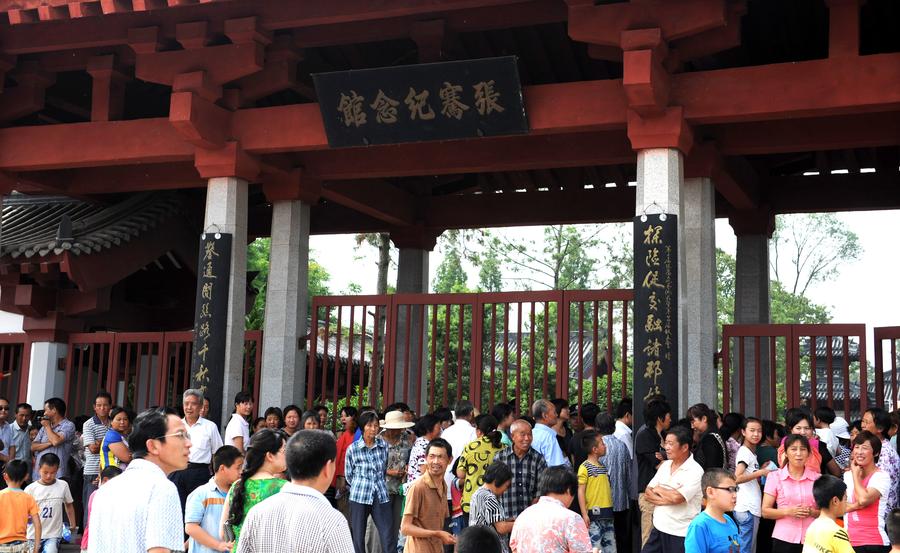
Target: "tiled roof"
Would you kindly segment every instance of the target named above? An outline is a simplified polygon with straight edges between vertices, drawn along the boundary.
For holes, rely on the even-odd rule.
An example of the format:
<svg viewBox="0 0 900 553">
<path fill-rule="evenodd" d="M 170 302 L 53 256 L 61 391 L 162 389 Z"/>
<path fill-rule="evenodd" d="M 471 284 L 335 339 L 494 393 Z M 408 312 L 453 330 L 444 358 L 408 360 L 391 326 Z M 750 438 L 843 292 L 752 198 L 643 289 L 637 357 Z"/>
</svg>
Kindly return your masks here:
<svg viewBox="0 0 900 553">
<path fill-rule="evenodd" d="M 171 216 L 181 212 L 183 206 L 177 195 L 170 193 L 144 193 L 132 195 L 118 203 L 111 205 L 96 204 L 70 198 L 29 196 L 14 194 L 3 199 L 0 233 L 0 256 L 8 256 L 14 259 L 40 257 L 58 254 L 68 251 L 76 255 L 84 255 L 119 246 L 156 227 Z"/>
</svg>

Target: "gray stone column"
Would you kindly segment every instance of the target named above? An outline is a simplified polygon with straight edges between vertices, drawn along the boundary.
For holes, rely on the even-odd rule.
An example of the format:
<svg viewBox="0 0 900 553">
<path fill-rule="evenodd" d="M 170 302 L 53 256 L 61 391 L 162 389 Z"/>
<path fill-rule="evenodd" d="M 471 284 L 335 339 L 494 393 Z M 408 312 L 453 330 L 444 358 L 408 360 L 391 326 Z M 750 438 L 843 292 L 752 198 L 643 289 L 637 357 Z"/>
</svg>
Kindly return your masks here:
<svg viewBox="0 0 900 553">
<path fill-rule="evenodd" d="M 229 233 L 233 235 L 229 285 L 228 311 L 223 400 L 221 407 L 221 417 L 217 420 L 211 416 L 215 422 L 222 422 L 228 419 L 233 409 L 232 400 L 234 396 L 241 388 L 242 382 L 246 303 L 247 226 L 248 206 L 248 181 L 235 177 L 215 177 L 208 180 L 204 229 L 214 232 L 217 227 L 222 233 Z"/>
<path fill-rule="evenodd" d="M 683 207 L 682 232 L 683 239 L 680 246 L 684 248 L 685 274 L 683 303 L 680 308 L 686 319 L 686 336 L 682 343 L 684 347 L 682 361 L 686 378 L 682 390 L 685 405 L 690 405 L 701 402 L 717 408 L 717 386 L 695 384 L 716 382 L 714 359 L 718 340 L 715 251 L 715 190 L 710 178 L 690 178 L 685 180 L 681 196 Z"/>
<path fill-rule="evenodd" d="M 411 306 L 409 313 L 406 306 L 402 305 L 397 309 L 397 333 L 395 340 L 394 376 L 395 400 L 407 402 L 414 411 L 421 413 L 425 405 L 419 405 L 417 391 L 421 389 L 422 403 L 427 403 L 427 378 L 424 370 L 428 353 L 426 342 L 426 326 L 424 322 L 424 309 L 420 306 Z M 429 255 L 436 242 L 436 234 L 418 229 L 392 231 L 391 239 L 399 249 L 396 293 L 427 293 L 429 289 Z M 406 354 L 409 347 L 409 379 L 406 378 Z M 407 345 L 407 327 L 411 328 Z"/>
<path fill-rule="evenodd" d="M 301 349 L 300 338 L 307 336 L 308 276 L 310 216 L 310 206 L 301 200 L 272 202 L 273 208 L 268 280 L 266 291 L 265 324 L 263 338 L 263 351 L 259 401 L 260 406 L 282 406 L 305 401 L 307 352 L 306 348 Z"/>
<path fill-rule="evenodd" d="M 37 409 L 42 409 L 45 401 L 53 397 L 59 397 L 64 399 L 65 387 L 65 371 L 59 370 L 60 360 L 66 357 L 68 343 L 55 342 L 32 342 L 31 347 L 26 398 L 18 401 L 26 401 Z"/>
<path fill-rule="evenodd" d="M 684 160 L 681 151 L 675 148 L 649 148 L 639 150 L 637 157 L 636 215 L 665 213 L 677 215 L 679 223 L 678 236 L 678 263 L 677 269 L 679 309 L 678 314 L 679 382 L 678 403 L 671 406 L 679 413 L 685 412 L 687 408 L 688 378 L 686 356 L 687 319 L 685 315 L 685 285 L 686 281 L 684 235 L 684 207 L 682 197 L 682 191 L 684 183 Z M 639 399 L 636 404 L 641 404 Z"/>
<path fill-rule="evenodd" d="M 729 218 L 736 235 L 736 258 L 734 324 L 770 324 L 770 281 L 769 240 L 774 230 L 774 216 L 764 211 L 749 213 L 738 213 Z M 769 351 L 767 340 L 761 340 L 760 359 L 760 378 L 755 377 L 755 344 L 753 339 L 745 339 L 744 346 L 745 380 L 742 384 L 738 379 L 739 345 L 735 340 L 731 345 L 733 362 L 731 373 L 732 395 L 735 399 L 734 408 L 738 407 L 739 393 L 744 392 L 747 413 L 756 413 L 768 417 L 771 413 L 772 391 L 769 384 L 770 380 Z M 756 386 L 760 386 L 760 405 L 758 410 L 755 402 Z"/>
</svg>

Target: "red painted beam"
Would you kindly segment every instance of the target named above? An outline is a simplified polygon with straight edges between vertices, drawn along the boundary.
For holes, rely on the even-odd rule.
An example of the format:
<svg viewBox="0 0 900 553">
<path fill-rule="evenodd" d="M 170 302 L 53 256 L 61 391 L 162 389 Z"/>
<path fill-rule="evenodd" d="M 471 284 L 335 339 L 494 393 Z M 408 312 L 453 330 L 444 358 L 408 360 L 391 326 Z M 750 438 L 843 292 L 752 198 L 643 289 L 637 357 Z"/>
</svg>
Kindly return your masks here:
<svg viewBox="0 0 900 553">
<path fill-rule="evenodd" d="M 450 31 L 475 31 L 509 26 L 511 20 L 522 26 L 565 21 L 566 5 L 560 0 L 388 0 L 377 2 L 369 0 L 344 0 L 340 2 L 300 2 L 296 0 L 235 0 L 227 2 L 212 2 L 167 9 L 121 13 L 113 17 L 85 17 L 66 21 L 46 22 L 36 25 L 14 25 L 0 27 L 0 42 L 7 53 L 21 54 L 128 44 L 128 28 L 160 26 L 163 38 L 175 39 L 175 25 L 182 22 L 208 21 L 211 34 L 222 34 L 225 20 L 256 15 L 262 29 L 268 31 L 318 27 L 326 45 L 345 43 L 350 38 L 355 44 L 359 38 L 345 30 L 346 25 L 363 24 L 373 30 L 385 26 L 385 32 L 368 36 L 368 40 L 381 40 L 408 36 L 406 29 L 399 35 L 397 27 L 381 24 L 404 17 L 411 21 L 443 18 L 451 21 Z M 37 16 L 27 9 L 10 11 L 18 23 Z M 18 0 L 0 0 L 0 12 L 24 4 Z M 47 0 L 25 0 L 24 5 L 34 4 L 34 9 Z"/>
<path fill-rule="evenodd" d="M 881 170 L 875 173 L 780 177 L 771 178 L 765 181 L 768 190 L 767 199 L 776 213 L 802 213 L 896 209 L 900 208 L 900 173 L 895 165 L 891 170 Z"/>
<path fill-rule="evenodd" d="M 521 136 L 440 142 L 429 142 L 368 148 L 360 148 L 307 152 L 301 155 L 302 163 L 312 176 L 325 180 L 338 180 L 385 177 L 490 172 L 629 163 L 634 161 L 635 156 L 623 131 L 555 135 Z"/>
<path fill-rule="evenodd" d="M 398 226 L 406 226 L 414 224 L 416 211 L 414 198 L 408 193 L 387 182 L 368 180 L 359 181 L 344 181 L 327 183 L 321 190 L 321 197 L 344 206 L 388 224 Z"/>
<path fill-rule="evenodd" d="M 496 170 L 619 163 L 630 144 L 615 142 L 609 133 L 592 147 L 610 146 L 610 151 L 592 151 L 575 133 L 626 128 L 626 113 L 621 81 L 608 80 L 525 87 L 524 93 L 531 127 L 531 136 L 397 145 L 329 151 L 317 103 L 242 110 L 234 113 L 229 134 L 250 154 L 306 152 L 302 157 L 317 169 L 309 171 L 323 178 L 332 174 L 341 179 L 368 178 L 390 174 L 395 176 L 455 172 L 457 163 L 474 171 L 489 168 Z M 896 110 L 900 107 L 900 53 L 702 72 L 673 75 L 671 103 L 682 106 L 686 119 L 694 125 L 719 124 L 797 118 L 782 126 L 803 125 L 803 117 L 822 117 Z M 185 142 L 166 118 L 105 122 L 0 129 L 0 170 L 20 171 L 58 168 L 186 161 L 193 159 L 193 147 Z M 728 142 L 741 143 L 742 136 L 732 136 L 726 141 L 715 135 L 726 155 L 753 153 L 784 138 L 768 133 L 740 146 L 727 146 Z M 367 174 L 368 165 L 348 166 L 341 156 L 376 167 L 377 175 Z M 794 136 L 806 147 L 820 138 L 815 135 Z M 728 133 L 727 127 L 711 129 L 710 134 Z M 564 161 L 561 166 L 551 163 L 559 155 Z M 862 146 L 873 141 L 861 136 Z M 560 150 L 563 144 L 571 146 L 572 151 Z M 518 149 L 524 144 L 527 157 Z M 860 126 L 849 121 L 852 129 Z M 879 131 L 892 137 L 891 131 Z"/>
</svg>

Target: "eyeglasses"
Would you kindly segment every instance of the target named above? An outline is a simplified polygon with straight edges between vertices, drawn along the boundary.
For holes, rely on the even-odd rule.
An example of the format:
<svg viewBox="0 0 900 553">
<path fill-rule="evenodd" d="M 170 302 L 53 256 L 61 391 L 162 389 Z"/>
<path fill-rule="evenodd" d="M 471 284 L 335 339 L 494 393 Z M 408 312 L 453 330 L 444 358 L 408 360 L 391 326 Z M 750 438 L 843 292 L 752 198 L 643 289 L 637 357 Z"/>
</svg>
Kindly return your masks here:
<svg viewBox="0 0 900 553">
<path fill-rule="evenodd" d="M 152 439 L 161 440 L 170 437 L 176 437 L 183 440 L 190 440 L 190 436 L 189 432 L 182 430 L 154 438 Z"/>
<path fill-rule="evenodd" d="M 735 494 L 739 491 L 737 486 L 724 487 L 710 486 L 714 489 L 716 489 L 730 492 L 731 493 Z"/>
<path fill-rule="evenodd" d="M 9 405 L 0 405 L 0 411 L 9 411 L 10 409 Z"/>
</svg>

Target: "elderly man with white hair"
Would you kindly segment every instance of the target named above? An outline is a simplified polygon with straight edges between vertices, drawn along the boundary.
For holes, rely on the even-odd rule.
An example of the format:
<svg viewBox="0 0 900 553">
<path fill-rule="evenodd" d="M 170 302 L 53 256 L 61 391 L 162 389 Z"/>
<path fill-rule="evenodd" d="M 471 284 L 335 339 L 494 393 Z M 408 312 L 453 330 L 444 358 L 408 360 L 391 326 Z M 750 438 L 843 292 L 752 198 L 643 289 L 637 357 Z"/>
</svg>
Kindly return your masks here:
<svg viewBox="0 0 900 553">
<path fill-rule="evenodd" d="M 563 466 L 571 467 L 570 461 L 565 457 L 557 439 L 557 434 L 553 427 L 557 422 L 558 414 L 553 403 L 545 399 L 538 399 L 532 406 L 532 415 L 535 420 L 536 424 L 533 430 L 533 438 L 532 447 L 538 451 L 544 458 L 548 466 Z"/>
<path fill-rule="evenodd" d="M 172 473 L 168 477 L 177 487 L 183 513 L 187 496 L 199 486 L 208 482 L 212 475 L 211 466 L 212 456 L 218 448 L 222 447 L 223 441 L 217 425 L 213 422 L 202 417 L 200 413 L 203 403 L 203 393 L 196 389 L 187 389 L 183 394 L 183 405 L 184 417 L 182 421 L 190 436 L 191 443 L 188 467 Z"/>
<path fill-rule="evenodd" d="M 504 449 L 497 453 L 494 459 L 507 465 L 512 473 L 511 485 L 507 492 L 500 497 L 504 510 L 509 517 L 514 519 L 531 504 L 537 496 L 539 477 L 547 467 L 544 457 L 532 447 L 532 428 L 528 422 L 520 419 L 513 422 L 510 428 L 513 447 Z"/>
</svg>

